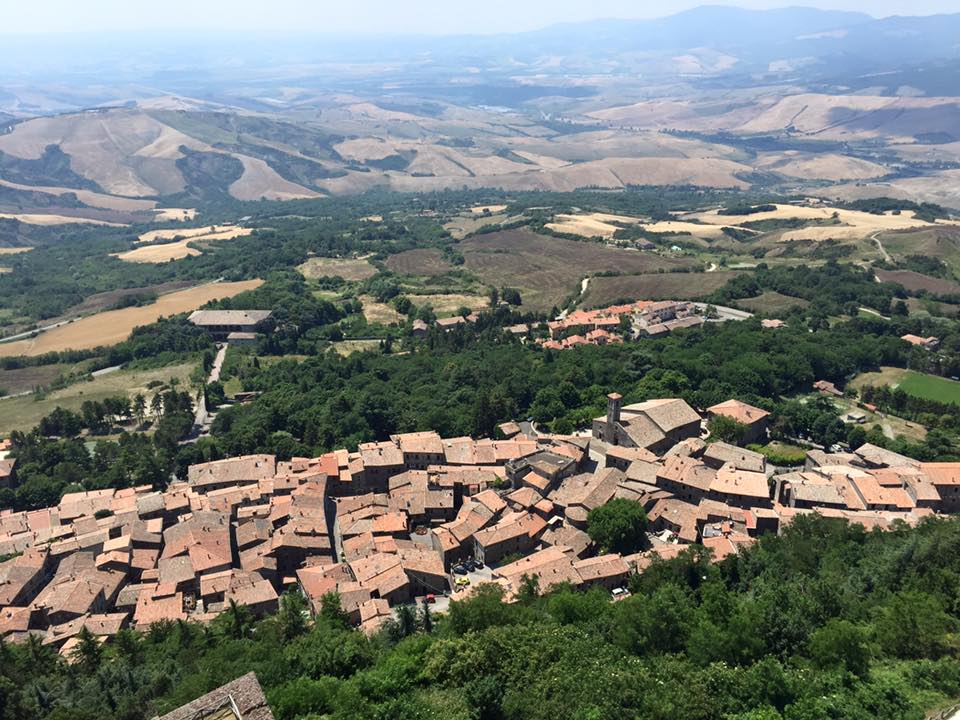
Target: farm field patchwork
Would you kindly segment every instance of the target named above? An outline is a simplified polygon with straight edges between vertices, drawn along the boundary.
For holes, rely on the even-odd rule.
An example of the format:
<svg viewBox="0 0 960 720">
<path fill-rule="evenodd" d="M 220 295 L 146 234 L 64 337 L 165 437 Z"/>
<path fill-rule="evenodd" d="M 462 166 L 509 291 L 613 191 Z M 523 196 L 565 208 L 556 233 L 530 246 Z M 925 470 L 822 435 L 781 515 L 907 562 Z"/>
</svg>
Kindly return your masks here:
<svg viewBox="0 0 960 720">
<path fill-rule="evenodd" d="M 25 430 L 34 426 L 45 416 L 58 407 L 78 412 L 84 400 L 100 401 L 120 395 L 134 396 L 142 392 L 149 400 L 153 391 L 147 389 L 147 385 L 153 382 L 167 383 L 171 378 L 176 378 L 185 386 L 197 363 L 188 363 L 157 369 L 133 371 L 120 371 L 101 376 L 90 381 L 79 382 L 41 396 L 26 396 L 14 398 L 0 399 L 0 435 L 6 435 L 15 430 Z"/>
<path fill-rule="evenodd" d="M 717 290 L 742 273 L 734 271 L 708 273 L 656 273 L 608 277 L 604 276 L 591 278 L 588 289 L 580 305 L 588 308 L 605 307 L 622 300 L 670 299 L 682 300 L 686 299 L 690 300 L 702 298 Z"/>
<path fill-rule="evenodd" d="M 341 277 L 347 281 L 361 281 L 377 275 L 378 270 L 364 258 L 334 258 L 316 257 L 308 260 L 296 269 L 308 279 L 316 279 L 324 277 Z"/>
<path fill-rule="evenodd" d="M 666 270 L 692 266 L 693 260 L 665 257 L 655 254 L 539 235 L 528 230 L 511 230 L 476 236 L 457 245 L 466 258 L 465 267 L 485 282 L 496 287 L 517 287 L 521 292 L 524 310 L 548 310 L 553 306 L 562 304 L 569 295 L 577 291 L 581 280 L 592 273 L 616 271 L 620 272 L 653 273 L 660 269 Z"/>
<path fill-rule="evenodd" d="M 213 300 L 228 298 L 260 286 L 263 280 L 248 280 L 239 282 L 206 284 L 160 296 L 155 303 L 147 305 L 103 312 L 88 316 L 28 339 L 0 344 L 0 357 L 42 355 L 46 353 L 71 349 L 81 350 L 116 344 L 126 339 L 134 328 L 152 323 L 161 317 L 166 317 L 194 310 Z"/>
</svg>

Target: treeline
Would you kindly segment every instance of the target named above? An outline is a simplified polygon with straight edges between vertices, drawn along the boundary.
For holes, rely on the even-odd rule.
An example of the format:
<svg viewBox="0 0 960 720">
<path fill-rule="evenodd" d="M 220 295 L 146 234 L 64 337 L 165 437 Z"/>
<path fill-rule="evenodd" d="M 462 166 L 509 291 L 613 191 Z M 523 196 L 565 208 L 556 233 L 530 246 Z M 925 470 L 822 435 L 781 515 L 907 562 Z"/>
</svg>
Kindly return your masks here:
<svg viewBox="0 0 960 720">
<path fill-rule="evenodd" d="M 818 268 L 805 265 L 786 267 L 782 266 L 770 267 L 761 262 L 754 273 L 738 276 L 710 296 L 709 300 L 718 304 L 732 303 L 738 300 L 756 297 L 765 291 L 773 291 L 781 294 L 804 299 L 814 303 L 813 311 L 822 316 L 846 314 L 855 315 L 860 305 L 870 308 L 889 316 L 894 298 L 904 298 L 908 295 L 901 286 L 890 283 L 876 283 L 872 271 L 852 265 L 830 261 Z"/>
<path fill-rule="evenodd" d="M 58 408 L 29 433 L 14 432 L 11 436 L 14 448 L 16 488 L 0 488 L 0 507 L 21 510 L 56 506 L 64 494 L 76 491 L 149 485 L 159 489 L 165 488 L 176 465 L 180 440 L 187 436 L 193 425 L 193 406 L 189 393 L 169 388 L 154 395 L 150 403 L 120 399 L 84 403 L 80 414 Z M 81 431 L 102 432 L 111 419 L 131 414 L 143 423 L 149 411 L 155 427 L 152 434 L 121 432 L 118 440 L 98 440 L 91 454 Z"/>
<path fill-rule="evenodd" d="M 536 582 L 523 582 L 516 604 L 504 604 L 500 588 L 489 585 L 466 600 L 453 602 L 446 618 L 407 606 L 376 636 L 368 638 L 348 626 L 335 596 L 328 596 L 323 613 L 310 625 L 304 619 L 302 598 L 285 594 L 279 614 L 256 622 L 244 607 L 232 606 L 206 629 L 188 622 L 156 624 L 143 633 L 127 630 L 105 646 L 83 633 L 69 663 L 40 641 L 5 647 L 0 659 L 0 711 L 5 718 L 40 720 L 141 720 L 167 712 L 251 670 L 256 672 L 277 719 L 504 720 L 600 719 L 703 720 L 899 720 L 917 717 L 960 696 L 960 663 L 956 663 L 960 566 L 956 554 L 942 550 L 960 544 L 960 522 L 930 519 L 914 529 L 867 533 L 862 527 L 814 517 L 799 517 L 779 536 L 765 536 L 741 554 L 712 565 L 707 551 L 695 545 L 670 562 L 657 562 L 629 583 L 634 596 L 613 604 L 604 589 L 576 592 L 563 586 L 542 594 Z"/>
<path fill-rule="evenodd" d="M 862 401 L 876 406 L 880 410 L 914 421 L 929 428 L 940 428 L 950 431 L 960 431 L 960 407 L 952 403 L 938 401 L 909 394 L 900 388 L 867 385 L 861 389 L 860 396 Z"/>
<path fill-rule="evenodd" d="M 913 211 L 918 219 L 933 223 L 938 219 L 950 217 L 950 213 L 942 206 L 932 203 L 916 203 L 912 201 L 885 197 L 855 200 L 844 204 L 846 208 L 877 214 L 884 214 L 888 213 L 899 214 L 905 211 Z"/>
<path fill-rule="evenodd" d="M 771 334 L 752 322 L 711 325 L 653 341 L 559 352 L 526 350 L 495 325 L 480 323 L 448 333 L 431 332 L 425 343 L 410 346 L 404 356 L 370 353 L 341 358 L 330 353 L 301 362 L 282 361 L 263 368 L 244 367 L 243 389 L 263 393 L 252 405 L 224 409 L 213 426 L 214 441 L 223 455 L 276 450 L 308 455 L 408 431 L 433 429 L 447 436 L 492 436 L 496 423 L 528 416 L 558 432 L 569 432 L 603 414 L 605 394 L 618 390 L 630 403 L 657 397 L 683 397 L 696 407 L 704 408 L 735 396 L 775 410 L 783 405 L 781 396 L 809 388 L 816 379 L 839 381 L 863 369 L 902 364 L 910 351 L 898 338 L 864 334 L 852 325 L 814 332 L 792 327 Z M 793 419 L 784 431 L 810 430 L 818 420 Z M 820 426 L 835 428 L 836 412 Z"/>
</svg>

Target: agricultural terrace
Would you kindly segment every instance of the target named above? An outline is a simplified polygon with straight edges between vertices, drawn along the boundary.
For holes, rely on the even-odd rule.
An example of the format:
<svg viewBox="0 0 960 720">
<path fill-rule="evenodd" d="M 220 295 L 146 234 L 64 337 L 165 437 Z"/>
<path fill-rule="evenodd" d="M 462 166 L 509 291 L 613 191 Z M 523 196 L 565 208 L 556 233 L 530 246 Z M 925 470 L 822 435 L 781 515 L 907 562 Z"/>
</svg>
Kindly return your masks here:
<svg viewBox="0 0 960 720">
<path fill-rule="evenodd" d="M 261 279 L 227 283 L 212 283 L 162 295 L 152 304 L 98 313 L 50 330 L 29 339 L 0 344 L 0 357 L 24 356 L 36 356 L 69 349 L 80 350 L 112 345 L 121 342 L 127 338 L 135 327 L 147 325 L 161 318 L 192 311 L 213 300 L 228 298 L 260 286 Z"/>
</svg>

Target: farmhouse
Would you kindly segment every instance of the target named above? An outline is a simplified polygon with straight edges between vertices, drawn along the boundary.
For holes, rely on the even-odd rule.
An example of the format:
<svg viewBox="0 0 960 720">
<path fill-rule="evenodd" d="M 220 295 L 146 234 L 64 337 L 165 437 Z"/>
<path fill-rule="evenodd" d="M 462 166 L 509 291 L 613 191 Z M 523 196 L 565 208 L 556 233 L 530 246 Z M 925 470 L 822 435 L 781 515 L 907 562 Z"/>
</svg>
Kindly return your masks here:
<svg viewBox="0 0 960 720">
<path fill-rule="evenodd" d="M 938 338 L 934 337 L 928 337 L 924 338 L 913 334 L 906 334 L 900 338 L 909 344 L 929 350 L 934 351 L 939 348 L 940 342 Z"/>
<path fill-rule="evenodd" d="M 267 331 L 268 322 L 272 317 L 272 312 L 268 310 L 199 310 L 192 313 L 188 318 L 191 323 L 207 331 L 213 337 L 218 340 L 227 340 L 232 333 L 242 333 L 247 334 Z"/>
</svg>

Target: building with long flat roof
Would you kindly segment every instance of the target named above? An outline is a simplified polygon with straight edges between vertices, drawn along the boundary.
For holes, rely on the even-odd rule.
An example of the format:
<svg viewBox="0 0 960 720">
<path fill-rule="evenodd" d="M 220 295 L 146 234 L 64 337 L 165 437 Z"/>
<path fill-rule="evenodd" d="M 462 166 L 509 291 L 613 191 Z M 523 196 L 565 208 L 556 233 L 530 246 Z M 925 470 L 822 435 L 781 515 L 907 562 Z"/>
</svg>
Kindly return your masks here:
<svg viewBox="0 0 960 720">
<path fill-rule="evenodd" d="M 256 333 L 265 331 L 273 313 L 268 310 L 197 310 L 190 315 L 188 319 L 193 324 L 207 331 L 216 339 L 227 339 L 232 333 Z"/>
</svg>

